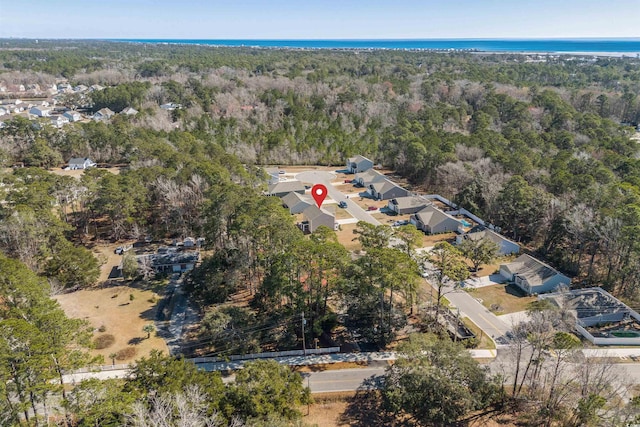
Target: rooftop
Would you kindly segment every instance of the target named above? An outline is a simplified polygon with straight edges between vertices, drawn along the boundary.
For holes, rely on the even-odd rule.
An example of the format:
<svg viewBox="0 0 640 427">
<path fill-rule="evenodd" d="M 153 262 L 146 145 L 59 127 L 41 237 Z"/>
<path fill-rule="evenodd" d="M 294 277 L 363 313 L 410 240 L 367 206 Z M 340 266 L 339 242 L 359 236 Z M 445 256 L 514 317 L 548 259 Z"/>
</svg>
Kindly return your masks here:
<svg viewBox="0 0 640 427">
<path fill-rule="evenodd" d="M 561 273 L 548 265 L 526 254 L 523 254 L 510 263 L 505 265 L 504 266 L 512 273 L 525 278 L 529 284 L 533 286 L 542 284 L 549 278 Z"/>
</svg>

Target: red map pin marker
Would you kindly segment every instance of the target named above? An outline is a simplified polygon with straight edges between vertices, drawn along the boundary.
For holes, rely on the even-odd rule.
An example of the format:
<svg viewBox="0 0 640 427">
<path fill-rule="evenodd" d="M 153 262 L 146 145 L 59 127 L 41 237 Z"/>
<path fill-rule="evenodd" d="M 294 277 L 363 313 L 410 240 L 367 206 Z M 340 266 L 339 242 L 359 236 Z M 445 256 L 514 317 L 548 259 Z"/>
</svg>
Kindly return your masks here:
<svg viewBox="0 0 640 427">
<path fill-rule="evenodd" d="M 326 197 L 328 192 L 326 186 L 321 184 L 317 184 L 312 187 L 312 189 L 311 194 L 319 208 L 321 208 L 321 206 Z"/>
</svg>

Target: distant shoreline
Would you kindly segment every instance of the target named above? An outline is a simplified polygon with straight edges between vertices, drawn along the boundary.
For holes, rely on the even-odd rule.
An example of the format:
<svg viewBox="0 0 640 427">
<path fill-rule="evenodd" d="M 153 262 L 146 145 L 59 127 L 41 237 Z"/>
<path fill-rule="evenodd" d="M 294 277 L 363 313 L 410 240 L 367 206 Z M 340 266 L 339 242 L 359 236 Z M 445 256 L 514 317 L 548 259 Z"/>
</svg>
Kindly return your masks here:
<svg viewBox="0 0 640 427">
<path fill-rule="evenodd" d="M 495 39 L 482 39 L 474 40 L 470 39 L 388 40 L 251 40 L 231 39 L 227 40 L 217 39 L 208 40 L 198 39 L 108 39 L 105 41 L 137 43 L 194 45 L 221 47 L 232 47 L 313 50 L 330 49 L 328 50 L 365 51 L 384 50 L 411 51 L 507 54 L 605 56 L 616 57 L 635 57 L 640 55 L 640 39 L 539 39 L 523 40 L 507 39 L 503 40 Z"/>
</svg>

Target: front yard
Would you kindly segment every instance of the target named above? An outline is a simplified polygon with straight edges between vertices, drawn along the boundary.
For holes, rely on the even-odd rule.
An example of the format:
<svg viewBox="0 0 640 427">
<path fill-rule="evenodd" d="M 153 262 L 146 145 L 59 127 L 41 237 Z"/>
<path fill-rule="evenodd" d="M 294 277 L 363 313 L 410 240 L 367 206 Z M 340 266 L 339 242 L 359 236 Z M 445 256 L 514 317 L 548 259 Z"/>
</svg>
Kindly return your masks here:
<svg viewBox="0 0 640 427">
<path fill-rule="evenodd" d="M 529 303 L 538 299 L 532 296 L 527 296 L 518 288 L 514 285 L 494 285 L 471 289 L 467 289 L 470 295 L 477 299 L 479 299 L 484 306 L 494 313 L 499 315 L 512 313 L 516 312 L 525 311 Z"/>
</svg>

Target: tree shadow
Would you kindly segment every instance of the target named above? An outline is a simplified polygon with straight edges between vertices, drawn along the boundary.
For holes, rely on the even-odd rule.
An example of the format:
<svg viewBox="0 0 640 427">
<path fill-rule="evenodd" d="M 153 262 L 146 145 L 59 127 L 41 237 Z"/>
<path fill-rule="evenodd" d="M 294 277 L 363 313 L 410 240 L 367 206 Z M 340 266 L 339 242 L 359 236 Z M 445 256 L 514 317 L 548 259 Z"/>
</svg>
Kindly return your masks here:
<svg viewBox="0 0 640 427">
<path fill-rule="evenodd" d="M 417 425 L 409 420 L 386 411 L 383 405 L 382 396 L 378 389 L 380 386 L 380 377 L 369 377 L 356 392 L 355 396 L 349 399 L 347 406 L 339 421 L 342 424 L 358 427 L 382 426 L 399 427 L 412 427 Z"/>
<path fill-rule="evenodd" d="M 146 339 L 143 337 L 135 337 L 131 339 L 128 342 L 129 345 L 138 345 L 144 341 Z"/>
</svg>

